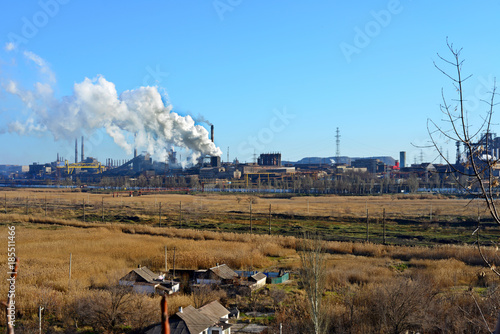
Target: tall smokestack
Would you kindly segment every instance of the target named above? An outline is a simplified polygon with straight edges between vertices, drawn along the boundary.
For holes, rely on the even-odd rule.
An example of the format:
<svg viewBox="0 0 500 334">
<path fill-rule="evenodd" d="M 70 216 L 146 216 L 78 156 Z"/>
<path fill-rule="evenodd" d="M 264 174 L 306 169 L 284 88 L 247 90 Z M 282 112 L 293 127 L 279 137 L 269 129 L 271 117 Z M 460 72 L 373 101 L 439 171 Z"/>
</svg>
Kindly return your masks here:
<svg viewBox="0 0 500 334">
<path fill-rule="evenodd" d="M 137 133 L 135 133 L 134 138 L 134 158 L 138 157 L 137 156 L 137 153 L 136 140 Z"/>
<path fill-rule="evenodd" d="M 77 161 L 78 157 L 77 144 L 77 138 L 75 138 L 75 163 L 79 162 Z"/>
<path fill-rule="evenodd" d="M 211 141 L 214 142 L 214 126 L 212 123 L 211 128 Z"/>
<path fill-rule="evenodd" d="M 84 157 L 84 136 L 82 136 L 81 143 L 81 161 L 83 162 L 85 158 Z"/>
</svg>

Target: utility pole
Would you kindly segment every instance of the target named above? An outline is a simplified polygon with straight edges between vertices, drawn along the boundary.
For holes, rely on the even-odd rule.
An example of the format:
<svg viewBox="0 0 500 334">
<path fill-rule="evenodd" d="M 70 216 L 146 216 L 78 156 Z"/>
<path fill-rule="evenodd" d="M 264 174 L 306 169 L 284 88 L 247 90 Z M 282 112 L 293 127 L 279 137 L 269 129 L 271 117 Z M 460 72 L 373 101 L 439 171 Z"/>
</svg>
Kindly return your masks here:
<svg viewBox="0 0 500 334">
<path fill-rule="evenodd" d="M 366 213 L 366 242 L 369 242 L 369 212 L 367 208 Z"/>
<path fill-rule="evenodd" d="M 46 195 L 44 201 L 45 212 L 45 216 L 47 216 L 47 200 Z"/>
<path fill-rule="evenodd" d="M 173 279 L 175 279 L 175 268 L 176 252 L 176 247 L 174 247 L 173 252 L 174 252 L 173 255 Z"/>
<path fill-rule="evenodd" d="M 430 209 L 430 222 L 432 222 L 432 204 L 431 202 Z"/>
<path fill-rule="evenodd" d="M 165 272 L 167 275 L 168 271 L 168 265 L 167 250 L 167 246 L 164 246 L 164 250 L 165 264 Z"/>
<path fill-rule="evenodd" d="M 102 197 L 102 222 L 104 222 L 104 197 Z"/>
<path fill-rule="evenodd" d="M 39 333 L 42 334 L 42 312 L 44 309 L 44 307 L 40 306 L 39 307 Z"/>
<path fill-rule="evenodd" d="M 384 207 L 383 212 L 383 243 L 385 246 L 386 242 L 386 211 Z"/>
<path fill-rule="evenodd" d="M 83 199 L 83 220 L 85 223 L 85 199 Z"/>
<path fill-rule="evenodd" d="M 27 197 L 26 200 L 26 215 L 28 215 L 29 211 L 29 197 Z"/>
<path fill-rule="evenodd" d="M 5 214 L 7 214 L 7 197 L 5 193 L 4 196 L 5 194 L 4 201 Z"/>
<path fill-rule="evenodd" d="M 269 235 L 271 235 L 271 203 L 269 206 Z"/>
<path fill-rule="evenodd" d="M 159 227 L 161 227 L 161 201 L 159 204 Z"/>
<path fill-rule="evenodd" d="M 72 259 L 72 253 L 70 253 L 69 269 L 69 277 L 68 288 L 70 287 L 71 281 L 71 275 Z"/>
<path fill-rule="evenodd" d="M 179 212 L 179 226 L 182 227 L 182 201 L 180 201 Z"/>
<path fill-rule="evenodd" d="M 250 199 L 250 231 L 251 235 L 253 233 L 252 218 L 252 203 L 253 199 L 251 197 Z"/>
</svg>

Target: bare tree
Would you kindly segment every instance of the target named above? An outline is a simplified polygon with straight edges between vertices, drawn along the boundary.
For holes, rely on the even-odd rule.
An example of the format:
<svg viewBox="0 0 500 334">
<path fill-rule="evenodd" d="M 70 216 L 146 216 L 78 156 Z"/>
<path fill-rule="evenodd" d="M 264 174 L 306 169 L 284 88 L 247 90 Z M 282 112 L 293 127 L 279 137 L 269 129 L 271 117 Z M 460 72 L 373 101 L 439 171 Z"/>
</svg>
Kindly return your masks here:
<svg viewBox="0 0 500 334">
<path fill-rule="evenodd" d="M 370 305 L 370 313 L 377 315 L 376 322 L 379 324 L 374 327 L 379 327 L 383 329 L 383 332 L 396 334 L 406 332 L 414 329 L 419 328 L 420 320 L 424 317 L 422 305 L 428 305 L 436 294 L 429 281 L 412 280 L 412 279 L 401 277 L 386 285 L 375 288 L 373 296 L 372 305 Z"/>
<path fill-rule="evenodd" d="M 279 288 L 273 288 L 272 290 L 271 288 L 269 295 L 271 298 L 273 302 L 273 306 L 275 311 L 276 313 L 276 311 L 283 301 L 285 301 L 287 295 L 285 291 Z"/>
<path fill-rule="evenodd" d="M 208 284 L 202 284 L 192 287 L 192 296 L 195 308 L 199 308 L 215 300 L 220 300 L 226 297 L 225 291 L 216 289 L 212 285 Z"/>
<path fill-rule="evenodd" d="M 325 313 L 322 304 L 323 294 L 325 290 L 326 274 L 326 261 L 324 243 L 318 236 L 309 239 L 304 236 L 302 250 L 299 252 L 301 261 L 300 282 L 305 290 L 308 304 L 308 308 L 315 334 L 320 334 L 325 332 L 327 326 Z"/>
<path fill-rule="evenodd" d="M 472 124 L 470 115 L 466 105 L 467 100 L 463 84 L 472 76 L 463 74 L 463 67 L 464 61 L 461 56 L 462 49 L 457 49 L 447 41 L 447 47 L 451 54 L 449 59 L 443 57 L 438 54 L 439 58 L 445 66 L 451 67 L 450 71 L 434 63 L 435 67 L 452 82 L 457 97 L 451 99 L 447 98 L 442 88 L 442 102 L 440 106 L 447 128 L 440 125 L 428 119 L 428 130 L 432 144 L 449 166 L 451 175 L 455 176 L 458 184 L 470 194 L 483 200 L 486 204 L 488 210 L 495 223 L 500 226 L 500 214 L 496 207 L 495 198 L 498 198 L 499 182 L 498 172 L 500 165 L 500 158 L 493 153 L 494 146 L 493 136 L 491 130 L 494 111 L 496 92 L 496 79 L 491 89 L 488 100 L 480 100 L 486 104 L 486 109 L 478 126 Z M 438 138 L 455 141 L 459 150 L 461 144 L 464 148 L 463 159 L 455 164 L 451 163 L 442 152 L 438 143 Z M 476 243 L 479 252 L 484 262 L 494 273 L 500 277 L 500 273 L 496 268 L 492 260 L 483 253 L 479 235 L 481 226 L 478 218 L 478 225 L 473 233 L 476 237 Z M 462 157 L 458 156 L 457 161 Z"/>
</svg>

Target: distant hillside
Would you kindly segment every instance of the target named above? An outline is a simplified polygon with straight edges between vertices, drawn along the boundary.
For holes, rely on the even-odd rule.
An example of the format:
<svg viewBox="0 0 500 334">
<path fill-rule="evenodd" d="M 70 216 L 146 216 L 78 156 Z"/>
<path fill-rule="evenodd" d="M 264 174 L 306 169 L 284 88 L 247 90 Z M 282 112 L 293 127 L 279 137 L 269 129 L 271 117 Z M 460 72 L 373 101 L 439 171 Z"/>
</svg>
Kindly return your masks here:
<svg viewBox="0 0 500 334">
<path fill-rule="evenodd" d="M 337 163 L 336 157 L 327 157 L 323 158 L 319 157 L 306 157 L 296 161 L 282 161 L 283 165 L 287 164 L 291 165 L 310 164 L 317 164 L 328 165 L 333 163 Z M 347 164 L 351 164 L 351 162 L 356 160 L 363 159 L 378 159 L 384 163 L 391 166 L 395 165 L 395 159 L 389 156 L 367 157 L 354 157 L 340 156 L 338 163 Z"/>
</svg>

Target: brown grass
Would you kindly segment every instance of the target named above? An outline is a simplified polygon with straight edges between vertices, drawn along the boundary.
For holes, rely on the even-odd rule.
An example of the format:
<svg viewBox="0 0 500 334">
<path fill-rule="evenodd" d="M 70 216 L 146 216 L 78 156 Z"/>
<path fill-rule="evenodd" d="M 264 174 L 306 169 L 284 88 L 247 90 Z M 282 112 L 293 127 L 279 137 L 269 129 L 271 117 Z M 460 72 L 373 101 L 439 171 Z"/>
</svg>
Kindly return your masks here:
<svg viewBox="0 0 500 334">
<path fill-rule="evenodd" d="M 30 211 L 42 213 L 45 200 L 49 203 L 49 211 L 59 209 L 51 209 L 50 205 L 58 206 L 71 204 L 81 206 L 84 200 L 89 211 L 100 215 L 101 202 L 104 198 L 105 208 L 110 211 L 117 210 L 133 213 L 135 209 L 146 209 L 157 213 L 159 204 L 162 203 L 162 211 L 166 214 L 177 215 L 180 201 L 184 209 L 191 214 L 202 213 L 225 214 L 232 211 L 248 212 L 250 199 L 256 196 L 224 194 L 200 194 L 192 195 L 170 194 L 152 194 L 135 197 L 128 197 L 129 191 L 117 192 L 114 198 L 112 193 L 103 194 L 83 192 L 78 189 L 74 190 L 66 189 L 1 189 L 0 194 L 0 211 L 3 207 L 3 199 L 6 194 L 8 205 L 8 211 L 24 212 L 27 198 L 29 200 Z M 445 198 L 439 195 L 402 195 L 368 196 L 364 197 L 350 196 L 338 196 L 332 195 L 317 197 L 308 196 L 285 199 L 281 198 L 260 198 L 251 206 L 255 214 L 266 214 L 271 203 L 274 214 L 286 214 L 293 213 L 294 215 L 327 217 L 331 216 L 340 217 L 365 217 L 367 208 L 372 217 L 381 217 L 384 207 L 388 218 L 413 217 L 428 216 L 432 207 L 433 214 L 441 216 L 459 216 L 476 218 L 478 206 L 484 214 L 486 208 L 483 202 L 475 202 L 468 205 L 468 200 Z"/>
<path fill-rule="evenodd" d="M 149 225 L 85 222 L 44 216 L 33 208 L 34 214 L 29 216 L 21 213 L 1 214 L 0 234 L 6 245 L 7 225 L 16 224 L 16 253 L 21 258 L 16 297 L 16 304 L 23 317 L 35 321 L 38 305 L 45 305 L 48 313 L 60 322 L 71 321 L 70 306 L 79 300 L 96 297 L 101 288 L 109 284 L 140 264 L 157 271 L 164 269 L 164 246 L 168 247 L 168 260 L 170 269 L 173 261 L 173 248 L 176 248 L 176 267 L 194 269 L 211 267 L 218 263 L 225 263 L 235 269 L 271 269 L 284 268 L 295 270 L 300 265 L 297 249 L 300 240 L 294 237 L 226 233 L 159 227 Z M 373 287 L 379 290 L 395 280 L 411 278 L 427 282 L 443 293 L 475 286 L 490 286 L 499 280 L 486 270 L 476 248 L 468 246 L 451 245 L 428 247 L 385 246 L 371 243 L 337 242 L 326 242 L 327 260 L 327 288 L 332 293 L 340 289 L 357 289 L 364 292 L 358 295 L 368 297 Z M 395 215 L 400 211 L 422 216 L 431 204 L 443 214 L 451 214 L 463 205 L 463 201 L 434 198 L 420 198 L 392 196 L 365 198 L 327 196 L 319 197 L 284 199 L 260 198 L 252 209 L 265 213 L 270 202 L 277 212 L 306 215 L 308 199 L 310 215 L 329 215 L 333 212 L 349 211 L 349 215 L 363 217 L 366 207 L 377 213 L 385 205 Z M 135 206 L 153 206 L 161 201 L 167 215 L 174 214 L 180 199 L 191 212 L 207 211 L 230 215 L 229 211 L 248 210 L 247 197 L 241 196 L 239 203 L 234 196 L 202 195 L 154 195 L 137 198 L 124 197 L 114 198 L 108 196 L 105 200 L 132 213 Z M 55 201 L 79 203 L 84 196 L 91 203 L 100 204 L 101 195 L 56 191 L 29 191 L 16 190 L 6 194 L 22 203 L 25 195 L 40 199 L 47 197 Z M 191 296 L 177 295 L 169 297 L 170 313 L 175 312 L 179 306 L 186 306 L 193 303 Z M 143 296 L 140 303 L 156 307 L 159 299 Z M 486 252 L 489 259 L 498 259 L 497 249 L 487 248 Z M 72 279 L 69 283 L 69 257 L 72 253 Z M 0 267 L 6 268 L 6 257 L 0 257 Z M 5 295 L 6 286 L 1 285 L 0 292 Z M 341 312 L 342 305 L 332 305 Z"/>
</svg>

